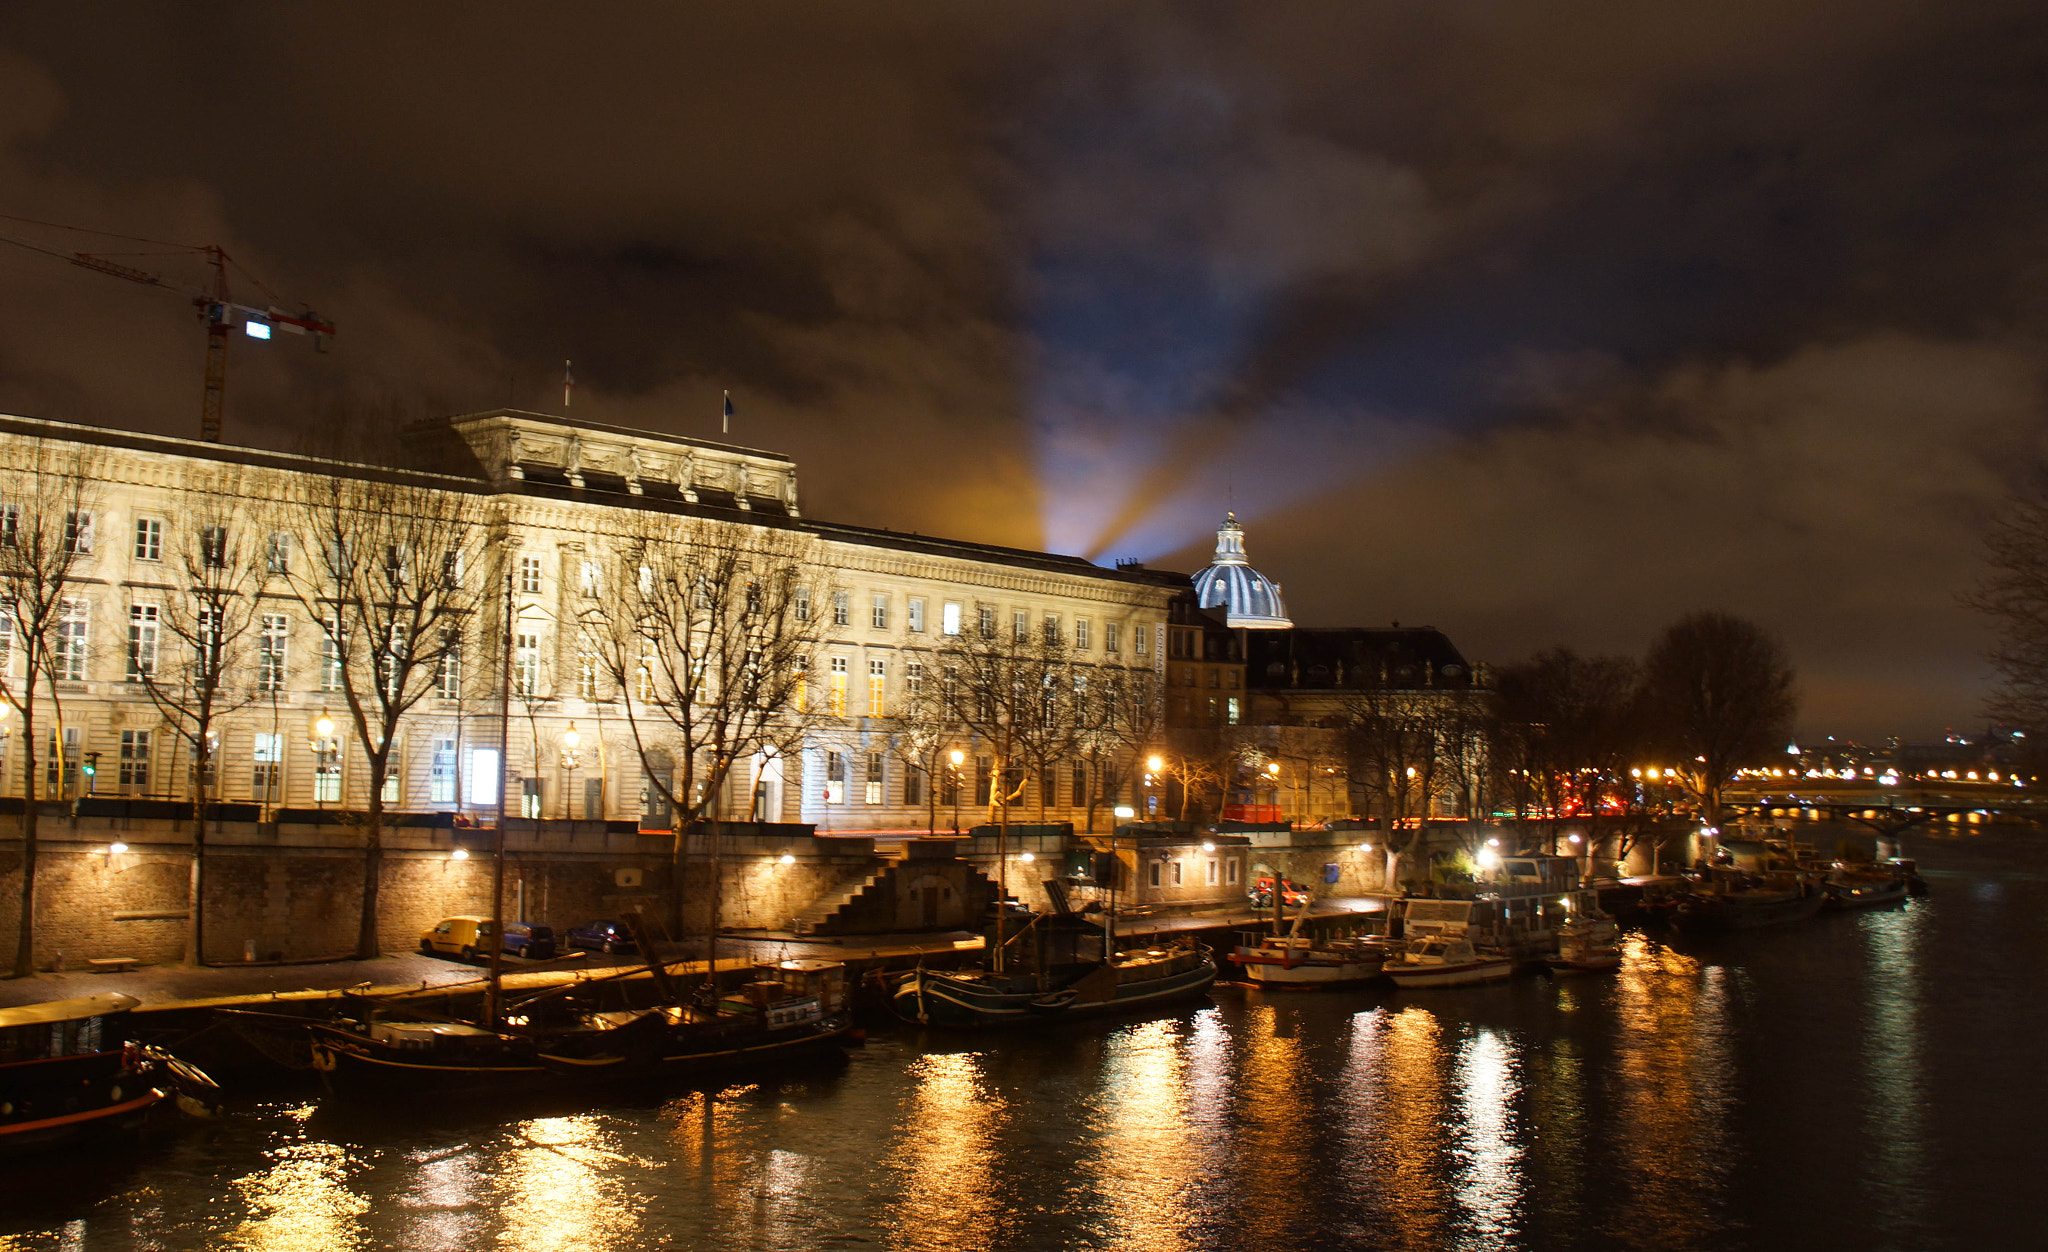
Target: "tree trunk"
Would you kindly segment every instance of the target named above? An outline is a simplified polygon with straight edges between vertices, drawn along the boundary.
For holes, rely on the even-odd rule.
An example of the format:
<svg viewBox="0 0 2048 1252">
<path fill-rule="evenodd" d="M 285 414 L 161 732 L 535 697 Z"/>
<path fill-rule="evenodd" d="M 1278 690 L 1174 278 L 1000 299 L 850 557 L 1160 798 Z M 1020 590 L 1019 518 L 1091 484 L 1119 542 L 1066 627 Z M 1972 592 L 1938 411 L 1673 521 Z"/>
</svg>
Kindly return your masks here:
<svg viewBox="0 0 2048 1252">
<path fill-rule="evenodd" d="M 195 967 L 203 965 L 203 899 L 205 832 L 205 778 L 210 755 L 204 750 L 205 734 L 203 728 L 197 738 L 199 746 L 195 748 L 195 776 L 192 805 L 193 819 L 193 847 L 189 869 L 186 953 L 186 963 Z"/>
<path fill-rule="evenodd" d="M 28 978 L 34 973 L 34 902 L 38 847 L 37 761 L 33 719 L 24 712 L 22 737 L 24 744 L 24 809 L 22 819 L 23 842 L 17 946 L 12 978 Z"/>
<path fill-rule="evenodd" d="M 370 761 L 372 775 L 366 816 L 362 905 L 355 959 L 368 960 L 380 955 L 379 930 L 379 900 L 383 852 L 381 841 L 383 809 L 381 780 L 385 761 L 381 758 Z"/>
</svg>

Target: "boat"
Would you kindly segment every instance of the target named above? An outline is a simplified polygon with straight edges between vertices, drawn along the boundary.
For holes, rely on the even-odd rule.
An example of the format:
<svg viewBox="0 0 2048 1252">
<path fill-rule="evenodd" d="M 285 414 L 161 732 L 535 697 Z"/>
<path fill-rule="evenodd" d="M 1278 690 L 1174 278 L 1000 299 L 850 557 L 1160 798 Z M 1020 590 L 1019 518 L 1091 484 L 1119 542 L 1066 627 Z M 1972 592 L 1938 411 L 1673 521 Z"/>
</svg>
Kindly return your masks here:
<svg viewBox="0 0 2048 1252">
<path fill-rule="evenodd" d="M 1206 947 L 1147 948 L 1117 952 L 1109 960 L 1076 961 L 1023 970 L 972 969 L 957 971 L 917 969 L 900 976 L 891 994 L 891 1007 L 903 1020 L 922 1025 L 959 1028 L 1012 1026 L 1157 1009 L 1202 996 L 1215 979 L 1218 970 Z"/>
<path fill-rule="evenodd" d="M 1306 935 L 1263 936 L 1255 943 L 1239 945 L 1228 957 L 1246 980 L 1261 987 L 1330 989 L 1355 987 L 1378 979 L 1393 949 L 1385 942 L 1374 939 L 1341 939 L 1319 940 Z"/>
<path fill-rule="evenodd" d="M 498 1026 L 423 1012 L 416 995 L 395 1001 L 363 1001 L 350 1013 L 304 1024 L 311 1031 L 313 1064 L 337 1095 L 374 1098 L 425 1092 L 439 1097 L 519 1095 L 604 1084 L 685 1077 L 739 1065 L 832 1052 L 852 1029 L 843 963 L 807 958 L 760 963 L 752 980 L 724 994 L 713 1004 L 685 1003 L 670 995 L 650 1007 L 599 1007 L 606 990 L 626 975 L 567 984 L 508 1005 Z"/>
<path fill-rule="evenodd" d="M 1505 979 L 1513 973 L 1516 961 L 1505 955 L 1477 950 L 1468 939 L 1440 935 L 1411 941 L 1397 957 L 1386 964 L 1384 972 L 1402 989 L 1466 985 Z"/>
<path fill-rule="evenodd" d="M 1906 874 L 1889 865 L 1859 866 L 1838 863 L 1821 884 L 1828 897 L 1827 907 L 1835 909 L 1863 908 L 1898 903 L 1906 899 L 1909 892 L 1909 882 Z"/>
<path fill-rule="evenodd" d="M 210 1116 L 219 1088 L 202 1071 L 157 1048 L 133 1041 L 126 1029 L 129 1012 L 141 1002 L 129 995 L 107 993 L 0 1009 L 0 1150 L 30 1150 L 99 1136 L 135 1133 L 162 1115 Z"/>
<path fill-rule="evenodd" d="M 1695 889 L 1677 904 L 1674 920 L 1680 927 L 1697 931 L 1740 930 L 1787 923 L 1812 918 L 1828 903 L 1829 895 L 1810 874 L 1779 872 L 1764 877 L 1722 866 L 1701 876 Z"/>
<path fill-rule="evenodd" d="M 1594 973 L 1618 969 L 1622 960 L 1618 926 L 1611 918 L 1596 915 L 1576 918 L 1560 927 L 1557 933 L 1558 950 L 1546 959 L 1546 965 L 1555 974 Z"/>
</svg>

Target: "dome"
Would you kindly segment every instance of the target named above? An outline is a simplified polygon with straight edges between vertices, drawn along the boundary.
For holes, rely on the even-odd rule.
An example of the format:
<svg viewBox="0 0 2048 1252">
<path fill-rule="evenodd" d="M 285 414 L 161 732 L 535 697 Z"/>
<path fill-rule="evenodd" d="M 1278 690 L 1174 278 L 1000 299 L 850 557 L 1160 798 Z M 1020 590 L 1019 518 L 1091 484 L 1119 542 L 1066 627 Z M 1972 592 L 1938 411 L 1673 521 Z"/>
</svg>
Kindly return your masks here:
<svg viewBox="0 0 2048 1252">
<path fill-rule="evenodd" d="M 1291 627 L 1281 595 L 1281 586 L 1249 566 L 1244 546 L 1243 529 L 1232 512 L 1217 533 L 1218 541 L 1212 563 L 1192 578 L 1200 607 L 1224 607 L 1229 628 L 1282 629 Z"/>
</svg>

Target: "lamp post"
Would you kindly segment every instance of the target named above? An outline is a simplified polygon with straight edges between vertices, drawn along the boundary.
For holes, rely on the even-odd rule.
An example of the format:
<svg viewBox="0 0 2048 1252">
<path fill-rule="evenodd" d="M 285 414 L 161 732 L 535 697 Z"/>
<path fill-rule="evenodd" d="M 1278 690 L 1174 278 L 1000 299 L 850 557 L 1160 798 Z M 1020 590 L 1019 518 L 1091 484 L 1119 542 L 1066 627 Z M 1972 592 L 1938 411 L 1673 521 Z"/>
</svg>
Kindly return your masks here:
<svg viewBox="0 0 2048 1252">
<path fill-rule="evenodd" d="M 1281 806 L 1278 802 L 1280 793 L 1279 784 L 1279 776 L 1281 768 L 1278 762 L 1270 762 L 1266 765 L 1265 770 L 1273 790 L 1275 803 L 1273 807 L 1277 809 Z"/>
<path fill-rule="evenodd" d="M 950 751 L 949 756 L 951 764 L 952 779 L 951 788 L 954 794 L 953 805 L 954 811 L 953 832 L 957 837 L 960 833 L 960 809 L 962 784 L 961 767 L 965 759 L 965 753 L 957 748 Z"/>
<path fill-rule="evenodd" d="M 1147 758 L 1147 772 L 1145 784 L 1151 793 L 1146 796 L 1146 820 L 1150 820 L 1156 813 L 1159 806 L 1157 802 L 1158 777 L 1164 767 L 1164 761 L 1161 756 L 1154 754 Z"/>
<path fill-rule="evenodd" d="M 564 787 L 563 809 L 565 819 L 572 817 L 573 774 L 580 766 L 580 734 L 572 720 L 562 737 L 559 757 L 561 767 L 569 776 Z"/>
</svg>

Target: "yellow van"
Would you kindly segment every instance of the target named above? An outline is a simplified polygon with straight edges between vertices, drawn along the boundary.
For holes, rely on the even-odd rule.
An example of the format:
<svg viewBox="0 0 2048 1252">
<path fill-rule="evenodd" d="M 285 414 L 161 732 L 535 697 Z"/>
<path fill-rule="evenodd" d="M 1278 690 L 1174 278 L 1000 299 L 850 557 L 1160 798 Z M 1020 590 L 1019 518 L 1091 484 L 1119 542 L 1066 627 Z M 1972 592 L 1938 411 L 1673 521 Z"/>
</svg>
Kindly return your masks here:
<svg viewBox="0 0 2048 1252">
<path fill-rule="evenodd" d="M 475 961 L 481 953 L 488 955 L 491 930 L 490 919 L 472 916 L 456 916 L 442 919 L 435 927 L 422 933 L 419 944 L 421 953 L 454 955 L 465 961 Z"/>
</svg>

